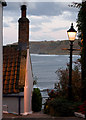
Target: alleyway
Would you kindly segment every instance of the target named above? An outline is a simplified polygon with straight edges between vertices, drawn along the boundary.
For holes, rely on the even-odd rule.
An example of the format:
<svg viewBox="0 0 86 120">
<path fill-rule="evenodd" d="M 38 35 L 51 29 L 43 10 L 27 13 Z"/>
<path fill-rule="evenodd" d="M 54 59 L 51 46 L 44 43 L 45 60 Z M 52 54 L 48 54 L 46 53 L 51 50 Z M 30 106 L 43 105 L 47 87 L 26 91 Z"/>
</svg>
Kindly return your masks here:
<svg viewBox="0 0 86 120">
<path fill-rule="evenodd" d="M 3 114 L 3 120 L 85 120 L 83 118 L 71 117 L 52 117 L 48 115 L 44 114 L 40 112 L 38 113 L 34 113 L 30 115 L 23 116 L 21 115 L 22 116 L 10 114 Z"/>
</svg>

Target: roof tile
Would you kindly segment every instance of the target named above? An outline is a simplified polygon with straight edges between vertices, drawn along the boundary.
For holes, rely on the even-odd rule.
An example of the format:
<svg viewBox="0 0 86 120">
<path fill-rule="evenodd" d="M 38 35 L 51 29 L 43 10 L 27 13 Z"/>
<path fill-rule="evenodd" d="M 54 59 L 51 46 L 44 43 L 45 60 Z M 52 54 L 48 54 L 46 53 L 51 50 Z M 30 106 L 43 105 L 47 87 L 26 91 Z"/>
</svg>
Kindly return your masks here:
<svg viewBox="0 0 86 120">
<path fill-rule="evenodd" d="M 5 94 L 14 93 L 18 93 L 19 91 L 19 85 L 18 87 L 19 79 L 20 66 L 21 54 L 21 50 L 20 52 L 17 46 L 13 47 L 14 46 L 8 47 L 9 46 L 5 47 L 4 46 L 3 55 L 3 93 Z"/>
</svg>

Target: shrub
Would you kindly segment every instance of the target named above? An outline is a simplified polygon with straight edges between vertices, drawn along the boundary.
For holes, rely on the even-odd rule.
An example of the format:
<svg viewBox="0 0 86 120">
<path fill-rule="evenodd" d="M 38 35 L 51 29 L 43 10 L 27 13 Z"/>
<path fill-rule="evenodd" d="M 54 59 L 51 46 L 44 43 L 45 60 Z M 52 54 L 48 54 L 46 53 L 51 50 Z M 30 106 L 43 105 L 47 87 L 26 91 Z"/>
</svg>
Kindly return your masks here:
<svg viewBox="0 0 86 120">
<path fill-rule="evenodd" d="M 54 89 L 50 90 L 47 90 L 49 98 L 55 98 L 59 96 L 59 91 L 58 91 Z"/>
<path fill-rule="evenodd" d="M 42 103 L 42 97 L 40 91 L 40 89 L 38 88 L 34 88 L 32 98 L 32 110 L 35 112 L 41 111 Z"/>
<path fill-rule="evenodd" d="M 86 114 L 86 101 L 83 102 L 85 103 L 82 103 L 79 107 L 78 113 L 79 112 L 83 114 Z"/>
<path fill-rule="evenodd" d="M 73 98 L 75 101 L 80 100 L 81 100 L 81 88 L 82 90 L 81 83 L 81 71 L 80 73 L 79 63 L 77 63 L 78 65 L 75 65 L 73 70 L 72 71 L 72 90 Z M 62 91 L 62 97 L 63 95 L 67 97 L 68 97 L 68 89 L 69 75 L 69 66 L 67 66 L 67 68 L 63 70 L 64 69 L 58 69 L 60 70 L 56 71 L 56 73 L 59 77 L 60 91 Z"/>
<path fill-rule="evenodd" d="M 78 107 L 78 105 L 81 103 L 74 103 L 71 101 L 66 100 L 68 99 L 62 98 L 55 98 L 57 99 L 53 99 L 49 100 L 49 98 L 45 104 L 44 111 L 44 113 L 49 114 L 55 116 L 59 116 L 63 117 L 68 116 L 73 116 L 75 111 L 77 111 Z"/>
</svg>

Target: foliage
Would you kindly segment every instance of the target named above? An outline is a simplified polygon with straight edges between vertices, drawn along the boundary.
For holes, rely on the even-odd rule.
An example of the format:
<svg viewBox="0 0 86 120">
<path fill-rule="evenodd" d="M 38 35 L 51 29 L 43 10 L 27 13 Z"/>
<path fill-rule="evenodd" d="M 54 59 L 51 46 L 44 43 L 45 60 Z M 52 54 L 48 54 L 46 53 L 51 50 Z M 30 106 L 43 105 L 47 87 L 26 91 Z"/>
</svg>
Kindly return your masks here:
<svg viewBox="0 0 86 120">
<path fill-rule="evenodd" d="M 81 52 L 81 61 L 82 75 L 82 100 L 85 100 L 86 98 L 86 0 L 84 3 L 83 1 L 79 11 L 78 16 L 77 24 L 78 28 L 79 36 L 81 39 L 82 40 L 82 44 L 81 49 L 82 47 Z"/>
<path fill-rule="evenodd" d="M 52 94 L 53 98 L 50 97 L 46 102 L 45 105 L 44 109 L 45 113 L 46 113 L 58 116 L 58 115 L 61 116 L 68 116 L 73 115 L 73 112 L 78 110 L 78 105 L 79 107 L 79 112 L 85 113 L 86 115 L 86 101 L 81 105 L 80 105 L 81 103 L 76 101 L 82 100 L 80 99 L 83 97 L 81 96 L 82 92 L 83 94 L 84 99 L 86 99 L 86 0 L 85 2 L 79 3 L 75 3 L 71 6 L 78 8 L 79 8 L 78 18 L 77 21 L 78 33 L 78 37 L 82 40 L 80 44 L 79 42 L 81 49 L 81 58 L 80 63 L 81 61 L 82 75 L 81 73 L 81 72 L 78 67 L 78 65 L 76 65 L 72 71 L 72 89 L 74 98 L 73 100 L 77 102 L 73 102 L 69 101 L 66 99 L 68 94 L 68 88 L 69 72 L 69 67 L 68 65 L 66 69 L 63 69 L 65 70 L 60 69 L 56 72 L 59 76 L 59 81 L 60 79 L 59 83 L 60 85 L 59 90 L 61 94 L 59 95 L 64 97 L 61 98 L 56 96 L 56 99 Z M 82 90 L 82 88 L 83 89 L 83 93 Z M 55 94 L 54 92 L 53 94 Z M 52 111 L 51 109 L 52 107 Z M 82 76 L 82 79 L 81 77 Z"/>
<path fill-rule="evenodd" d="M 38 80 L 37 76 L 33 76 L 33 85 L 36 85 L 37 84 L 37 80 Z"/>
<path fill-rule="evenodd" d="M 66 99 L 62 97 L 63 98 L 59 97 L 61 98 L 55 98 L 50 100 L 50 99 L 47 100 L 45 104 L 44 111 L 47 115 L 48 114 L 55 116 L 63 116 L 61 117 L 66 116 L 73 116 L 74 115 L 74 111 L 77 111 L 78 107 L 79 104 L 80 106 L 80 103 L 78 102 L 74 103 L 74 102 L 69 101 Z"/>
<path fill-rule="evenodd" d="M 46 41 L 48 42 L 43 41 L 39 42 L 30 42 L 30 52 L 34 54 L 34 53 L 37 54 L 43 54 L 41 53 L 46 54 L 59 54 L 60 55 L 65 54 L 69 54 L 69 52 L 65 50 L 61 50 L 64 48 L 68 48 L 69 46 L 69 41 L 67 40 L 63 40 L 59 41 L 52 41 L 54 42 L 50 41 Z M 74 46 L 76 47 L 74 48 L 79 48 L 78 41 L 79 40 L 76 40 Z M 79 52 L 75 51 L 74 54 L 79 54 Z"/>
<path fill-rule="evenodd" d="M 84 101 L 84 103 L 79 106 L 79 108 L 78 112 L 83 113 L 81 114 L 86 114 L 86 101 Z"/>
<path fill-rule="evenodd" d="M 80 8 L 82 4 L 80 3 L 73 2 L 70 6 L 69 4 L 69 7 L 73 7 Z"/>
<path fill-rule="evenodd" d="M 75 64 L 73 71 L 72 69 L 72 88 L 74 100 L 80 100 L 81 98 L 81 74 L 79 66 L 79 64 L 78 62 L 76 66 Z M 67 65 L 67 68 L 63 70 L 64 69 L 58 69 L 60 70 L 56 71 L 56 73 L 59 77 L 60 90 L 58 91 L 61 91 L 62 96 L 63 96 L 67 97 L 68 95 L 68 88 L 69 74 L 69 65 Z"/>
<path fill-rule="evenodd" d="M 70 101 L 66 98 L 68 98 L 67 94 L 68 96 L 68 89 L 69 73 L 69 65 L 67 65 L 67 68 L 63 70 L 61 69 L 57 70 L 56 73 L 57 74 L 59 75 L 59 82 L 57 86 L 55 84 L 55 88 L 57 89 L 53 90 L 48 90 L 48 93 L 49 97 L 46 102 L 44 108 L 44 113 L 49 114 L 55 116 L 73 116 L 75 111 L 78 111 L 78 107 L 81 103 L 81 75 L 80 66 L 80 62 L 78 62 L 78 59 L 75 63 L 74 68 L 72 71 L 72 88 L 74 99 L 73 97 L 72 101 Z"/>
<path fill-rule="evenodd" d="M 34 88 L 32 98 L 32 110 L 35 112 L 41 111 L 42 103 L 42 98 L 41 93 L 39 88 Z"/>
<path fill-rule="evenodd" d="M 81 74 L 82 78 L 82 100 L 86 100 L 86 1 L 82 1 L 82 3 L 72 3 L 74 4 L 70 6 L 73 7 L 79 8 L 78 17 L 77 22 L 78 32 L 78 36 L 81 40 L 81 42 L 79 44 L 81 48 L 81 67 L 82 71 L 81 72 L 82 76 Z"/>
<path fill-rule="evenodd" d="M 84 36 L 83 37 L 85 30 L 86 32 L 86 24 L 83 23 L 86 23 L 86 1 L 84 2 L 82 2 L 78 15 L 77 24 L 79 36 L 82 40 Z"/>
<path fill-rule="evenodd" d="M 59 93 L 56 89 L 56 92 L 53 88 L 52 90 L 47 90 L 49 98 L 52 99 L 50 98 L 55 98 L 59 96 Z"/>
</svg>

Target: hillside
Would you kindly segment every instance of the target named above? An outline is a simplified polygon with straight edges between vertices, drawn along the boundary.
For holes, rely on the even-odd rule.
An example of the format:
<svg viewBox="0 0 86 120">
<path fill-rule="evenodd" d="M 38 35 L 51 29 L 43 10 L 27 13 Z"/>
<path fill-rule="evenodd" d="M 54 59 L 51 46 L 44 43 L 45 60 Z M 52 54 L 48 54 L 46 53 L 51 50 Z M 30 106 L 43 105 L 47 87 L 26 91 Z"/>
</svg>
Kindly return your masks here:
<svg viewBox="0 0 86 120">
<path fill-rule="evenodd" d="M 64 48 L 70 48 L 70 44 L 68 40 L 63 40 L 65 41 L 48 41 L 34 42 L 30 42 L 30 53 L 35 54 L 56 54 L 60 55 L 69 54 L 69 51 L 67 50 L 61 50 Z M 78 40 L 75 40 L 74 45 L 73 49 L 74 48 L 79 49 L 80 48 L 78 44 Z M 81 52 L 79 51 L 74 51 L 73 54 L 78 54 Z"/>
</svg>

